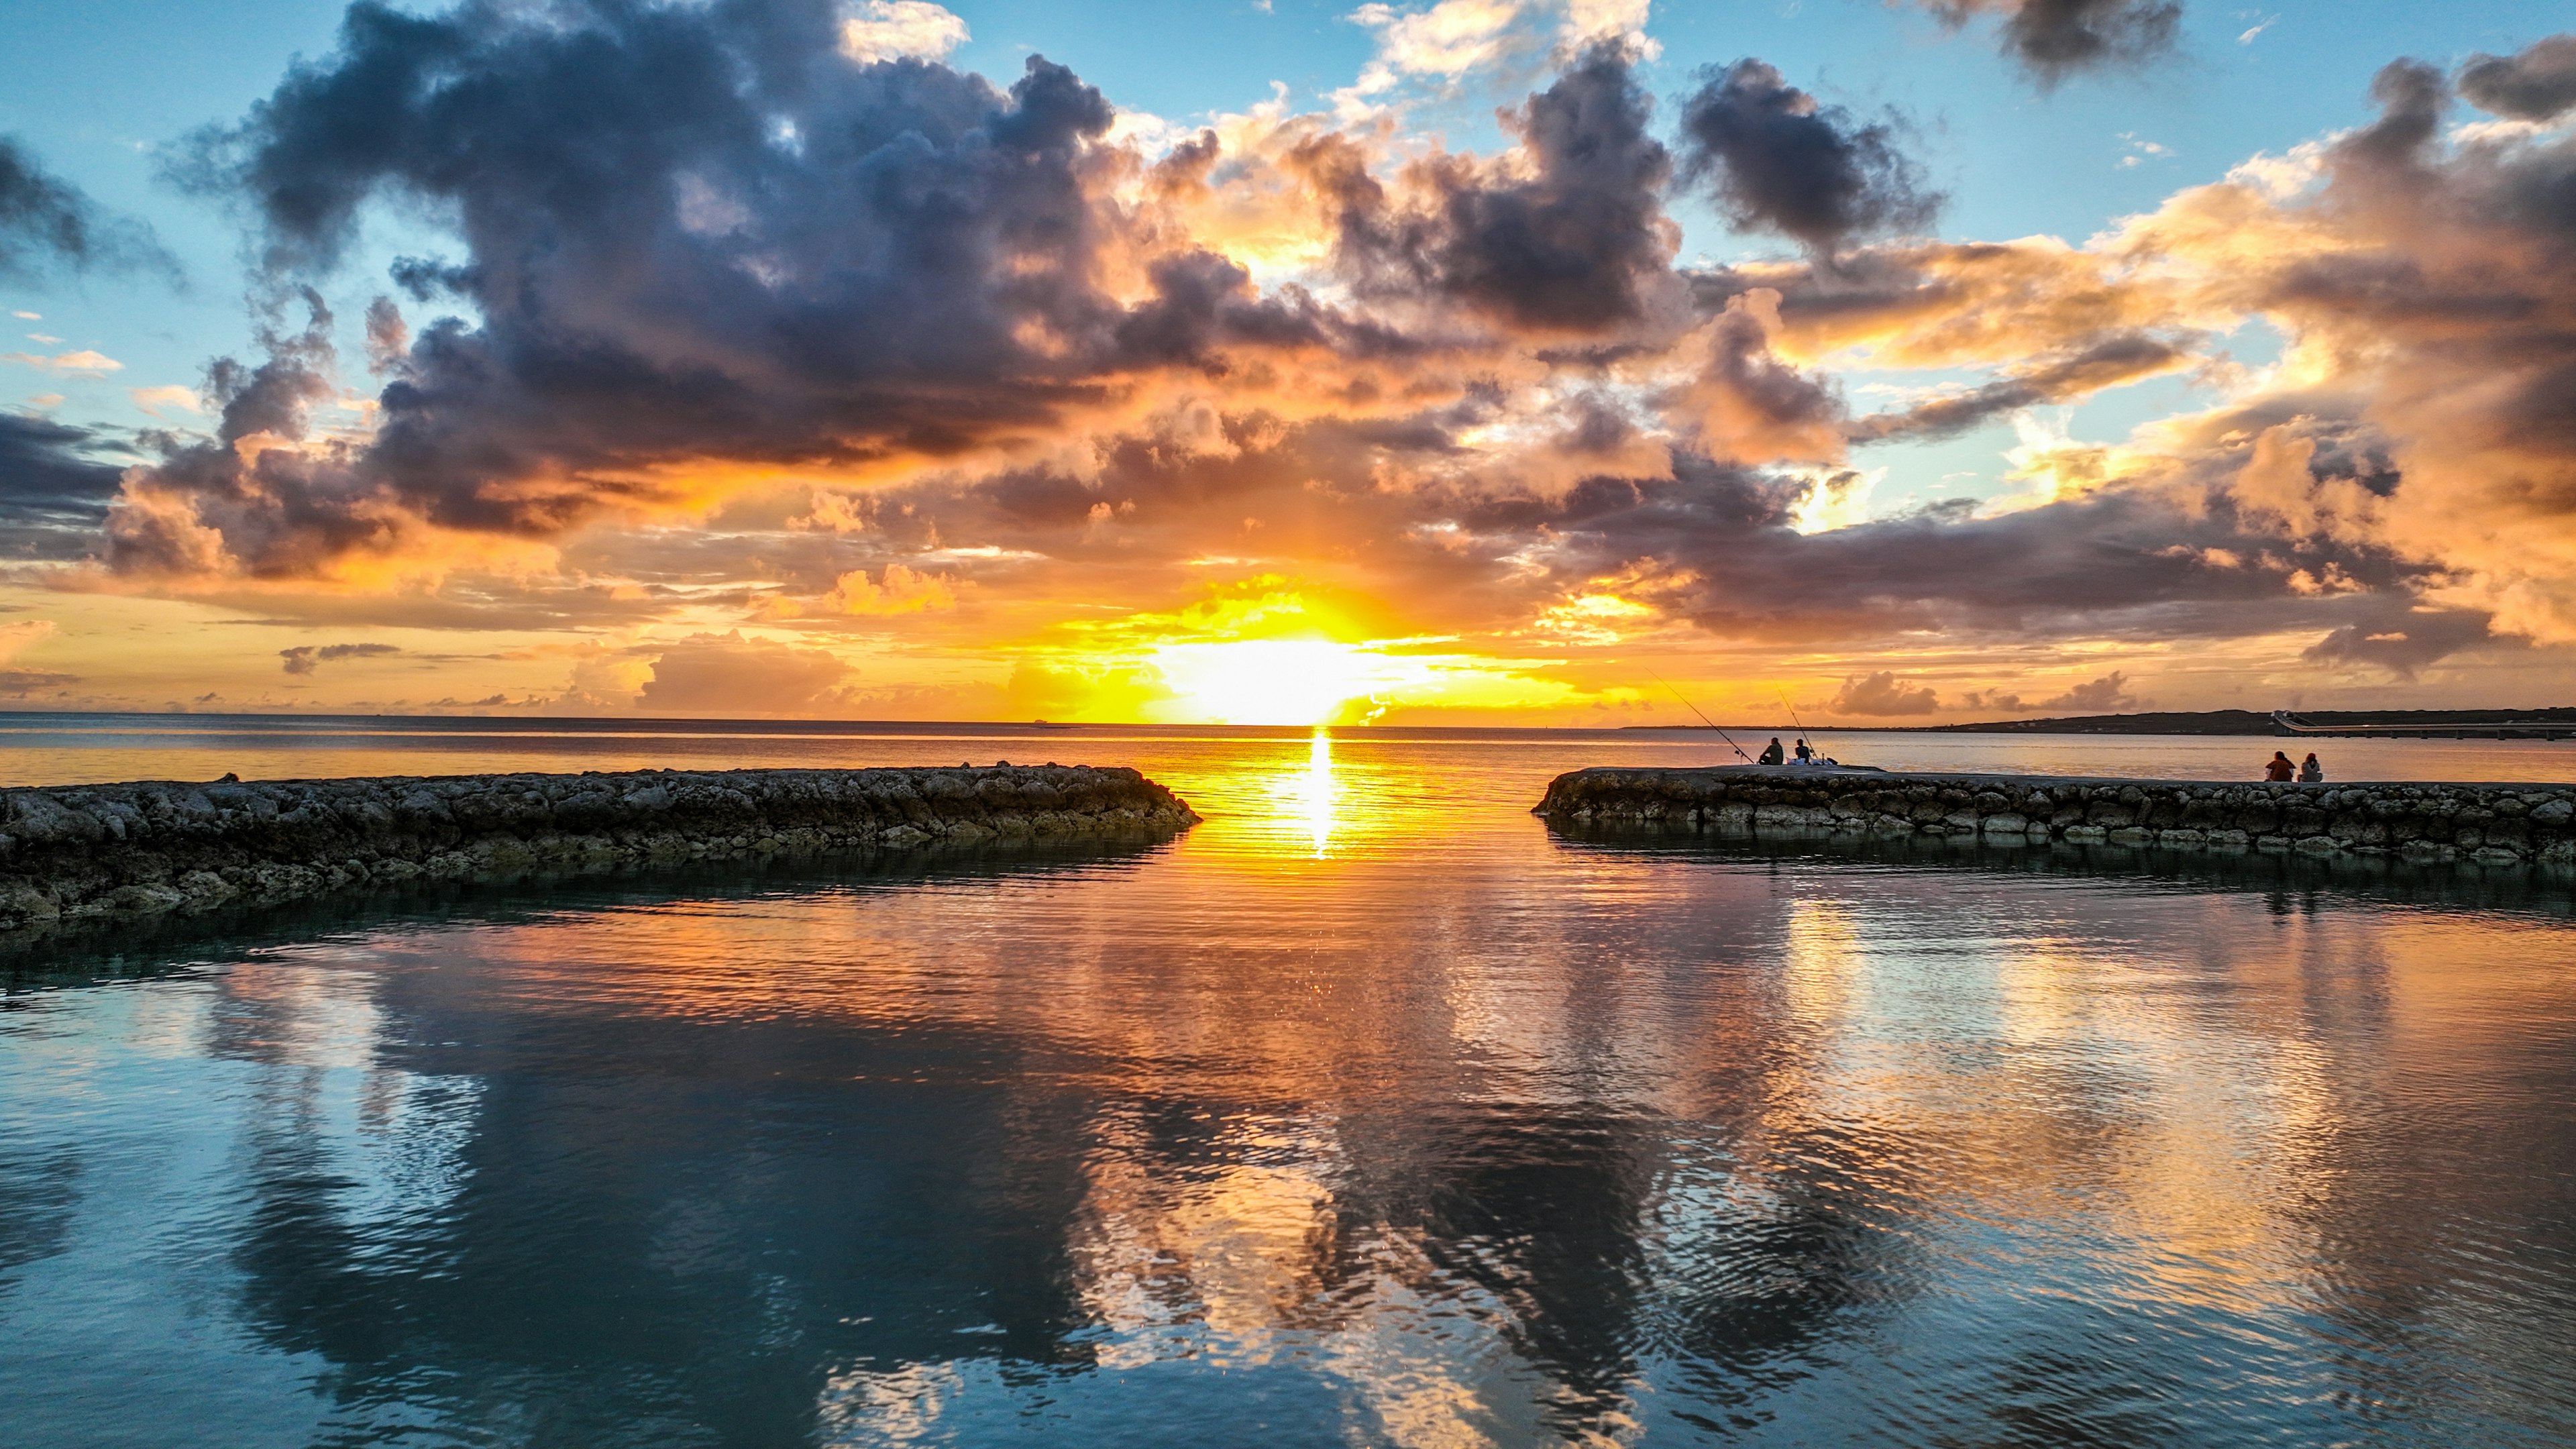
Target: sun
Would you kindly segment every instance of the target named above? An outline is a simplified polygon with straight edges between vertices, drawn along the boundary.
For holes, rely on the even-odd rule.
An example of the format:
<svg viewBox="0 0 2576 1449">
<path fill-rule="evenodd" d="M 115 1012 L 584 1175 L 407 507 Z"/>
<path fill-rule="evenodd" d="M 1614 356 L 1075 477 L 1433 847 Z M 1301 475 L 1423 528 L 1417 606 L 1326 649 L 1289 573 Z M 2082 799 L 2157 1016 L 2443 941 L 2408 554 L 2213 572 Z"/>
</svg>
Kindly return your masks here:
<svg viewBox="0 0 2576 1449">
<path fill-rule="evenodd" d="M 1326 640 L 1269 639 L 1212 643 L 1177 643 L 1158 646 L 1149 657 L 1175 695 L 1178 708 L 1191 722 L 1243 725 L 1310 725 L 1332 723 L 1347 702 L 1369 696 L 1382 673 L 1382 658 L 1357 646 Z"/>
</svg>

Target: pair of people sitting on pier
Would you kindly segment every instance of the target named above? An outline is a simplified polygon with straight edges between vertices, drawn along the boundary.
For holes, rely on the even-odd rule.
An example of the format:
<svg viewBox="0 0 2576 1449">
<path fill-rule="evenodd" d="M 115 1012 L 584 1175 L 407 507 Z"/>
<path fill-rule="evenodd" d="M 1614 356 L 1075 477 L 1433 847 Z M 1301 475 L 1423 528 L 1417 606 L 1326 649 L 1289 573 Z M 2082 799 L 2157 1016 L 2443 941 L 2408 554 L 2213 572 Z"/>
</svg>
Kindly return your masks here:
<svg viewBox="0 0 2576 1449">
<path fill-rule="evenodd" d="M 2285 783 L 2295 781 L 2301 783 L 2324 783 L 2324 774 L 2317 756 L 2312 752 L 2307 755 L 2302 763 L 2294 767 L 2284 752 L 2277 751 L 2265 768 L 2266 782 Z"/>
<path fill-rule="evenodd" d="M 1839 762 L 1824 757 L 1803 738 L 1799 738 L 1795 745 L 1796 763 L 1801 766 L 1816 765 L 1833 765 Z M 1781 741 L 1778 737 L 1773 737 L 1756 762 L 1765 765 L 1779 765 L 1786 762 Z"/>
</svg>

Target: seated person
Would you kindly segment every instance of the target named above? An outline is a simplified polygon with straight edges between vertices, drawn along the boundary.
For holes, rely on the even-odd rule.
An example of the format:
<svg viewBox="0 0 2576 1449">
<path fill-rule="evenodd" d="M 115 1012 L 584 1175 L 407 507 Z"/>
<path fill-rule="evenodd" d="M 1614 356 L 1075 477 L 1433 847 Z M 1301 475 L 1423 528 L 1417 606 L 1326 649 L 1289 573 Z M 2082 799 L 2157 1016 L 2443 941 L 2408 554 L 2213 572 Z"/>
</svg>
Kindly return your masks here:
<svg viewBox="0 0 2576 1449">
<path fill-rule="evenodd" d="M 2283 752 L 2277 751 L 2265 767 L 2265 778 L 2267 782 L 2280 783 L 2292 782 L 2297 769 Z"/>
<path fill-rule="evenodd" d="M 1815 752 L 1803 737 L 1796 741 L 1794 752 L 1798 763 L 1802 765 L 1813 763 Z"/>
<path fill-rule="evenodd" d="M 2308 753 L 2301 765 L 2297 775 L 2297 781 L 2301 783 L 2324 783 L 2325 777 L 2320 763 L 2315 753 Z"/>
<path fill-rule="evenodd" d="M 1758 763 L 1765 765 L 1778 765 L 1784 763 L 1785 755 L 1781 741 L 1777 737 L 1773 737 L 1768 746 L 1760 755 Z"/>
</svg>

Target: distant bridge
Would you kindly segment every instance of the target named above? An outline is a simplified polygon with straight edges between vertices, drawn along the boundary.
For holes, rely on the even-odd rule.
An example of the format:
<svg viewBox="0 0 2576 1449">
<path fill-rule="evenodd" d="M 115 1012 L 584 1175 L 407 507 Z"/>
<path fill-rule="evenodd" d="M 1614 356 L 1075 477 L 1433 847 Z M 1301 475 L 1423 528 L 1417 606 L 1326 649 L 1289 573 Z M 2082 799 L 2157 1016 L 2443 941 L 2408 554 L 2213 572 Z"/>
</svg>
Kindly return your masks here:
<svg viewBox="0 0 2576 1449">
<path fill-rule="evenodd" d="M 2507 720 L 2479 722 L 2309 724 L 2288 711 L 2274 711 L 2272 718 L 2274 736 L 2434 739 L 2556 740 L 2576 738 L 2576 722 Z"/>
</svg>

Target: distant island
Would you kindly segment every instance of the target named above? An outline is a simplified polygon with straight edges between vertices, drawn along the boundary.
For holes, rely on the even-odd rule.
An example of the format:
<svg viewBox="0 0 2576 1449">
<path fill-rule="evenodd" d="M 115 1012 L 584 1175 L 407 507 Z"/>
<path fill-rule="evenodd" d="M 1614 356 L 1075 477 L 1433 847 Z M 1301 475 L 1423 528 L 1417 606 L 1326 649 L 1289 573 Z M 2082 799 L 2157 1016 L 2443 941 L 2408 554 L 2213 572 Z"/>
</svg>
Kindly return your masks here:
<svg viewBox="0 0 2576 1449">
<path fill-rule="evenodd" d="M 2180 735 L 2268 737 L 2275 734 L 2273 714 L 2244 710 L 2095 715 L 1937 725 L 1838 725 L 1810 729 L 1813 734 L 1853 731 L 1995 733 Z M 2576 706 L 2533 709 L 2370 711 L 2297 711 L 2294 717 L 2303 724 L 2326 727 L 2382 726 L 2397 729 L 2429 729 L 2500 723 L 2576 728 Z M 1783 728 L 1776 725 L 1741 725 L 1725 727 L 1747 733 Z M 1709 729 L 1713 726 L 1629 726 L 1636 729 Z"/>
</svg>

